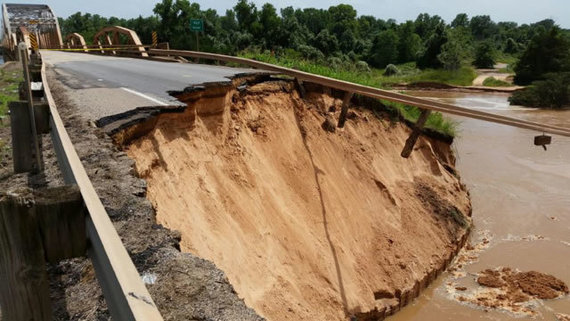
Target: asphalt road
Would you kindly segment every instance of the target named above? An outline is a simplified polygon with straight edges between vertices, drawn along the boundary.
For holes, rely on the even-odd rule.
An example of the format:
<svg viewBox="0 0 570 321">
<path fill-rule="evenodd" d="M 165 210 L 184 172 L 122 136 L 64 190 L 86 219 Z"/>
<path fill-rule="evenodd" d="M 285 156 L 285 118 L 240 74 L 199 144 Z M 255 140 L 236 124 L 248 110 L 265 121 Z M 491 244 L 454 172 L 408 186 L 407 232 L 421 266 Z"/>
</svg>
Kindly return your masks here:
<svg viewBox="0 0 570 321">
<path fill-rule="evenodd" d="M 70 97 L 92 120 L 144 106 L 177 105 L 182 104 L 169 95 L 168 91 L 179 91 L 189 86 L 209 82 L 215 82 L 228 81 L 230 77 L 240 73 L 261 71 L 253 69 L 234 68 L 187 63 L 189 64 L 152 61 L 139 59 L 102 56 L 85 54 L 54 51 L 42 51 L 42 58 L 49 68 L 54 68 L 58 79 L 66 85 Z"/>
</svg>

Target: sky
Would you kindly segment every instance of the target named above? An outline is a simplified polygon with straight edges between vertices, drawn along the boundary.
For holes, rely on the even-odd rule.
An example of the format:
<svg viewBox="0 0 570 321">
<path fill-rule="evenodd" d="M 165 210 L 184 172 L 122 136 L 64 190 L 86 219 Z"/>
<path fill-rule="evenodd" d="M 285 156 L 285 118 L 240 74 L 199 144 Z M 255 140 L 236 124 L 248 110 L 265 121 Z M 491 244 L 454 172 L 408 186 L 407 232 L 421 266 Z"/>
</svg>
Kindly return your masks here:
<svg viewBox="0 0 570 321">
<path fill-rule="evenodd" d="M 358 15 L 372 15 L 386 20 L 392 18 L 400 22 L 408 20 L 415 20 L 418 14 L 426 12 L 432 15 L 439 14 L 447 23 L 451 22 L 457 13 L 466 13 L 470 16 L 479 15 L 490 15 L 495 22 L 504 21 L 513 21 L 520 24 L 536 22 L 545 19 L 552 19 L 563 28 L 570 29 L 570 0 L 403 0 L 335 0 L 331 1 L 321 0 L 308 1 L 304 0 L 253 0 L 259 9 L 264 3 L 269 2 L 279 9 L 285 7 L 303 8 L 308 7 L 325 8 L 342 3 L 350 4 L 358 11 Z M 130 18 L 151 15 L 155 4 L 161 0 L 93 0 L 89 1 L 79 0 L 7 0 L 8 3 L 42 3 L 50 5 L 57 16 L 66 17 L 78 11 L 85 13 L 99 14 L 106 17 L 113 16 L 121 18 Z M 237 0 L 200 0 L 192 2 L 198 2 L 202 9 L 212 8 L 217 10 L 220 15 L 236 4 Z"/>
</svg>

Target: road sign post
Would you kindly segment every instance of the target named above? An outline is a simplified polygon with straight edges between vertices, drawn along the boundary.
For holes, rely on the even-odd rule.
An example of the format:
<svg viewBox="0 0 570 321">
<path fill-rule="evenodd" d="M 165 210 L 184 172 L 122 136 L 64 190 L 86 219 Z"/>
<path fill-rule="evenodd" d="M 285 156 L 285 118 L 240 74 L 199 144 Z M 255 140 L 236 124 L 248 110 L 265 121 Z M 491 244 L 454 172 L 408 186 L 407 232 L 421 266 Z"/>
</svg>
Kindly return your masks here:
<svg viewBox="0 0 570 321">
<path fill-rule="evenodd" d="M 190 29 L 196 33 L 196 51 L 199 51 L 199 33 L 204 31 L 203 19 L 190 19 Z"/>
</svg>

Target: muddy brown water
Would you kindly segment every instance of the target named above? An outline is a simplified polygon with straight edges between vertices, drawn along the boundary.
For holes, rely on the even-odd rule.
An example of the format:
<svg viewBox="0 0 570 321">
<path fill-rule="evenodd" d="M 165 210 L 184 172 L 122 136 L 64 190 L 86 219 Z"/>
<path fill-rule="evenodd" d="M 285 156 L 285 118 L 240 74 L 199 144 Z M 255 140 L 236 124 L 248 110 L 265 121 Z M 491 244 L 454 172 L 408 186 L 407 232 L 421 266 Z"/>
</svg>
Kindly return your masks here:
<svg viewBox="0 0 570 321">
<path fill-rule="evenodd" d="M 534 270 L 552 275 L 570 285 L 570 138 L 555 136 L 547 151 L 533 145 L 533 137 L 541 133 L 470 119 L 449 116 L 460 123 L 458 137 L 454 142 L 457 159 L 457 166 L 464 182 L 470 190 L 472 199 L 474 227 L 471 237 L 472 244 L 478 245 L 481 251 L 472 256 L 473 262 L 462 265 L 457 273 L 447 272 L 441 275 L 418 299 L 388 320 L 393 321 L 432 320 L 555 320 L 554 313 L 570 314 L 570 297 L 528 303 L 538 313 L 533 317 L 499 309 L 488 309 L 458 301 L 456 286 L 466 286 L 470 292 L 484 290 L 475 283 L 476 273 L 488 268 L 509 267 L 525 271 Z M 429 97 L 448 103 L 513 117 L 556 125 L 570 127 L 570 111 L 550 111 L 509 106 L 506 94 L 431 92 L 408 92 L 416 96 Z"/>
</svg>

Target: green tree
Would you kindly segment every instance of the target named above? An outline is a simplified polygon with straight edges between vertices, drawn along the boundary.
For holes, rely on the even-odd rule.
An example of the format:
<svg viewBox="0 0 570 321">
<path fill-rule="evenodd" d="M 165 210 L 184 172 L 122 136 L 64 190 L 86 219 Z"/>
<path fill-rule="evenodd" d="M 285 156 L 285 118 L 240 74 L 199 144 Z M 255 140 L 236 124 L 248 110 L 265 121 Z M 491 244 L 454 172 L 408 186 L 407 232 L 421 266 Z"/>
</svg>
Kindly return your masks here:
<svg viewBox="0 0 570 321">
<path fill-rule="evenodd" d="M 139 17 L 135 19 L 132 19 L 126 22 L 126 27 L 127 27 L 136 31 L 140 39 L 143 44 L 148 44 L 152 43 L 152 32 L 157 30 L 159 26 L 159 21 L 156 16 L 152 16 L 145 18 L 139 15 Z M 168 40 L 160 35 L 160 42 Z"/>
<path fill-rule="evenodd" d="M 379 68 L 384 68 L 388 64 L 396 62 L 398 59 L 398 43 L 399 41 L 398 36 L 394 30 L 390 29 L 381 32 L 375 37 L 372 45 L 369 62 L 373 66 Z"/>
<path fill-rule="evenodd" d="M 330 23 L 330 14 L 328 10 L 319 9 L 311 8 L 306 8 L 302 10 L 295 10 L 295 16 L 301 25 L 305 25 L 315 36 L 322 30 L 326 28 Z"/>
<path fill-rule="evenodd" d="M 495 63 L 495 49 L 493 43 L 488 40 L 479 43 L 476 48 L 475 53 L 475 59 L 473 63 L 477 68 L 493 68 Z"/>
<path fill-rule="evenodd" d="M 512 38 L 508 38 L 505 43 L 504 49 L 503 49 L 505 53 L 514 54 L 519 52 L 520 50 L 520 45 Z"/>
<path fill-rule="evenodd" d="M 356 41 L 357 41 L 355 36 L 352 30 L 350 29 L 346 29 L 341 35 L 339 41 L 339 46 L 342 52 L 347 53 L 353 51 L 355 47 Z"/>
<path fill-rule="evenodd" d="M 471 19 L 470 23 L 470 27 L 472 32 L 473 37 L 477 40 L 483 40 L 489 38 L 497 31 L 497 27 L 495 23 L 491 20 L 490 16 L 486 15 L 478 15 L 480 16 L 475 16 Z"/>
<path fill-rule="evenodd" d="M 415 61 L 421 49 L 422 45 L 421 39 L 419 35 L 414 32 L 415 26 L 412 21 L 408 21 L 402 24 L 398 28 L 398 36 L 399 40 L 398 47 L 398 62 L 401 63 Z"/>
<path fill-rule="evenodd" d="M 442 23 L 440 23 L 426 42 L 423 52 L 421 52 L 417 61 L 417 66 L 420 68 L 439 68 L 443 66 L 441 62 L 438 57 L 441 53 L 442 47 L 447 41 L 447 36 L 445 32 L 445 25 Z"/>
<path fill-rule="evenodd" d="M 356 19 L 357 13 L 355 9 L 351 5 L 345 4 L 341 4 L 329 7 L 328 11 L 330 16 L 330 21 L 331 25 L 330 30 L 337 38 L 340 38 L 343 33 L 347 30 L 351 30 L 353 33 L 356 32 L 357 23 Z"/>
<path fill-rule="evenodd" d="M 296 49 L 300 46 L 307 45 L 313 41 L 314 35 L 309 31 L 307 27 L 299 22 L 295 15 L 295 10 L 291 7 L 288 7 L 281 9 L 282 22 L 276 36 L 278 45 L 284 48 L 289 48 Z"/>
<path fill-rule="evenodd" d="M 239 0 L 237 4 L 233 8 L 236 14 L 238 25 L 242 32 L 245 31 L 252 32 L 252 25 L 258 20 L 257 13 L 257 9 L 254 3 L 251 3 L 246 0 Z"/>
<path fill-rule="evenodd" d="M 536 80 L 542 79 L 544 74 L 554 72 L 570 71 L 570 43 L 567 37 L 564 36 L 559 28 L 555 26 L 547 30 L 542 32 L 534 37 L 529 44 L 514 69 L 515 73 L 514 82 L 520 85 L 527 85 Z"/>
<path fill-rule="evenodd" d="M 259 22 L 261 26 L 262 30 L 262 36 L 264 40 L 266 47 L 270 48 L 277 44 L 276 36 L 281 24 L 281 20 L 277 13 L 275 8 L 271 3 L 267 3 L 263 5 L 263 6 L 259 14 Z"/>
<path fill-rule="evenodd" d="M 456 28 L 460 27 L 467 28 L 469 27 L 470 21 L 468 15 L 465 13 L 459 13 L 461 14 L 457 14 L 457 15 L 453 21 L 451 23 L 451 27 Z"/>
<path fill-rule="evenodd" d="M 512 96 L 509 98 L 510 104 L 532 107 L 561 108 L 570 104 L 570 72 L 563 72 L 561 73 L 554 73 L 543 75 L 544 80 L 533 81 L 532 85 L 520 91 L 514 92 Z"/>
<path fill-rule="evenodd" d="M 221 22 L 221 27 L 226 31 L 233 31 L 238 29 L 238 23 L 237 23 L 235 11 L 231 9 L 227 10 L 226 9 L 226 14 L 220 18 Z"/>
<path fill-rule="evenodd" d="M 339 45 L 338 40 L 335 35 L 330 33 L 327 29 L 323 29 L 315 38 L 313 43 L 315 47 L 319 49 L 322 53 L 326 55 L 330 55 L 339 49 Z"/>
<path fill-rule="evenodd" d="M 433 33 L 437 31 L 437 30 L 440 25 L 445 25 L 445 23 L 441 17 L 437 15 L 431 16 L 427 13 L 419 14 L 415 21 L 415 32 L 423 39 L 428 39 Z"/>
<path fill-rule="evenodd" d="M 463 62 L 467 57 L 467 53 L 470 47 L 470 41 L 464 28 L 459 26 L 455 29 L 450 29 L 446 30 L 447 39 L 448 39 L 446 43 L 442 45 L 441 52 L 438 56 L 438 60 L 442 63 L 443 67 L 448 70 L 456 70 L 460 68 Z"/>
<path fill-rule="evenodd" d="M 174 2 L 171 0 L 163 0 L 162 2 L 155 5 L 154 11 L 158 16 L 160 20 L 159 34 L 163 37 L 168 40 L 173 48 L 184 48 L 182 49 L 196 48 L 196 42 L 195 37 L 190 37 L 190 31 L 187 24 L 191 18 L 202 18 L 202 13 L 198 3 L 191 3 L 187 0 L 177 0 Z"/>
</svg>

